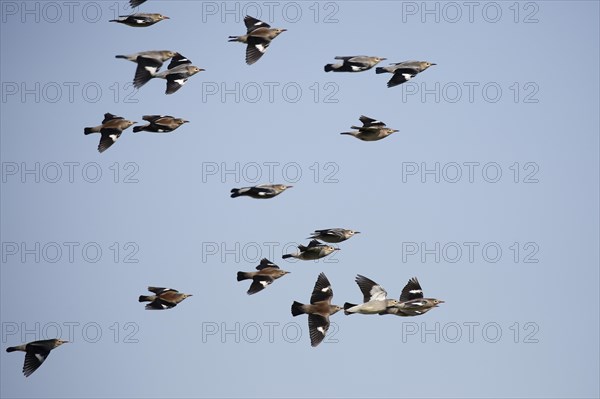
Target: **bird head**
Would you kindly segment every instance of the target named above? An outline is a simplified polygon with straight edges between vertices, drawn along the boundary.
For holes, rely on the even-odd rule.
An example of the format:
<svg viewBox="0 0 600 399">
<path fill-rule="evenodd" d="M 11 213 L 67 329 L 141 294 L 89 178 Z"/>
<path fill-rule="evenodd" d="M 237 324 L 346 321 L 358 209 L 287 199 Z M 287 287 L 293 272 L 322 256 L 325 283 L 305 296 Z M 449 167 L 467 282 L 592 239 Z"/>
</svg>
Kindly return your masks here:
<svg viewBox="0 0 600 399">
<path fill-rule="evenodd" d="M 58 339 L 56 339 L 55 342 L 55 347 L 57 347 L 65 343 L 69 343 L 69 341 Z"/>
<path fill-rule="evenodd" d="M 445 301 L 437 299 L 433 299 L 432 301 L 433 305 L 433 307 L 438 307 L 439 304 L 444 303 L 445 303 Z"/>
<path fill-rule="evenodd" d="M 373 60 L 377 63 L 378 63 L 384 60 L 387 60 L 387 58 L 381 57 L 373 57 Z"/>
<path fill-rule="evenodd" d="M 176 124 L 180 126 L 181 125 L 185 123 L 189 123 L 189 121 L 187 120 L 185 120 L 181 118 L 175 118 L 174 121 Z"/>
<path fill-rule="evenodd" d="M 282 33 L 283 32 L 287 31 L 287 29 L 280 28 L 276 28 L 272 30 L 274 31 L 273 32 L 275 36 L 273 37 L 275 37 Z"/>
<path fill-rule="evenodd" d="M 191 76 L 199 72 L 204 71 L 205 71 L 205 69 L 199 68 L 195 66 L 190 66 L 188 69 L 188 70 Z"/>
<path fill-rule="evenodd" d="M 280 191 L 280 192 L 293 187 L 294 186 L 289 186 L 281 184 L 278 184 L 274 186 L 276 190 Z"/>
<path fill-rule="evenodd" d="M 170 19 L 170 17 L 159 14 L 158 17 L 160 20 L 169 19 Z"/>
<path fill-rule="evenodd" d="M 164 55 L 166 59 L 171 58 L 172 58 L 178 54 L 177 52 L 171 51 L 164 51 Z"/>
<path fill-rule="evenodd" d="M 332 315 L 336 313 L 341 310 L 343 310 L 343 308 L 337 305 L 332 305 L 331 304 L 329 312 L 331 316 Z"/>
<path fill-rule="evenodd" d="M 421 66 L 423 70 L 424 70 L 430 67 L 431 66 L 437 65 L 438 64 L 428 62 L 426 61 L 422 62 L 421 61 Z"/>
</svg>

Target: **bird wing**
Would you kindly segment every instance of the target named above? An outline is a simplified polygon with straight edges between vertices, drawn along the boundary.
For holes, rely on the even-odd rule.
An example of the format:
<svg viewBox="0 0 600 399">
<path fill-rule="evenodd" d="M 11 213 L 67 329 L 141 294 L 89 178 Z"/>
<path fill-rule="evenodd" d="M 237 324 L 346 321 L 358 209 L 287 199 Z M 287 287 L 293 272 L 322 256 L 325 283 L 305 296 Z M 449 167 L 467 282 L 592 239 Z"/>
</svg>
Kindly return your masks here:
<svg viewBox="0 0 600 399">
<path fill-rule="evenodd" d="M 350 60 L 359 59 L 368 56 L 337 56 L 333 59 L 339 60 L 350 61 Z"/>
<path fill-rule="evenodd" d="M 137 7 L 146 1 L 147 0 L 129 0 L 129 5 L 130 3 L 131 8 L 133 8 Z"/>
<path fill-rule="evenodd" d="M 421 286 L 416 277 L 412 277 L 408 282 L 403 289 L 400 298 L 400 302 L 404 302 L 412 300 L 417 299 L 423 298 L 423 294 Z"/>
<path fill-rule="evenodd" d="M 122 130 L 117 128 L 101 128 L 101 136 L 98 148 L 98 151 L 101 153 L 108 149 L 110 147 L 118 140 L 122 133 Z"/>
<path fill-rule="evenodd" d="M 156 298 L 155 300 L 145 306 L 146 311 L 147 310 L 161 310 L 170 309 L 176 306 L 177 306 L 177 304 L 172 302 L 167 301 L 160 298 Z"/>
<path fill-rule="evenodd" d="M 142 86 L 150 80 L 160 69 L 163 64 L 162 60 L 148 56 L 141 55 L 136 58 L 137 66 L 134 78 L 134 87 L 138 88 Z"/>
<path fill-rule="evenodd" d="M 387 125 L 386 124 L 378 120 L 362 115 L 361 115 L 359 119 L 363 124 L 363 128 L 366 127 L 384 127 Z"/>
<path fill-rule="evenodd" d="M 309 244 L 305 247 L 307 248 L 311 248 L 321 246 L 324 244 L 321 244 L 318 240 L 314 239 L 309 242 Z"/>
<path fill-rule="evenodd" d="M 175 54 L 172 58 L 170 63 L 167 68 L 168 69 L 172 69 L 178 66 L 192 63 L 191 61 L 179 53 L 175 53 Z"/>
<path fill-rule="evenodd" d="M 27 347 L 23 369 L 23 372 L 26 377 L 30 376 L 33 372 L 37 370 L 46 359 L 51 351 L 42 345 L 41 347 L 41 343 L 46 341 L 42 341 L 39 343 L 31 343 L 27 345 Z"/>
<path fill-rule="evenodd" d="M 112 120 L 124 119 L 125 118 L 114 115 L 110 113 L 105 113 L 104 116 L 104 120 L 103 118 L 102 124 L 104 124 Z"/>
<path fill-rule="evenodd" d="M 252 65 L 260 59 L 266 51 L 270 44 L 270 40 L 263 38 L 250 36 L 247 41 L 246 56 L 246 62 L 248 65 Z"/>
<path fill-rule="evenodd" d="M 158 127 L 163 130 L 169 130 L 167 131 L 173 130 L 173 125 L 172 125 L 174 118 L 171 116 L 166 115 L 168 116 L 159 116 L 151 122 Z"/>
<path fill-rule="evenodd" d="M 330 323 L 329 318 L 321 315 L 313 314 L 308 314 L 309 331 L 311 342 L 311 346 L 315 347 L 321 343 L 325 337 L 326 333 L 328 330 Z"/>
<path fill-rule="evenodd" d="M 144 120 L 153 123 L 157 120 L 166 116 L 158 115 L 145 115 L 141 118 Z"/>
<path fill-rule="evenodd" d="M 250 16 L 246 16 L 244 19 L 244 22 L 247 29 L 247 34 L 248 34 L 257 29 L 262 27 L 263 28 L 270 28 L 270 25 L 264 22 Z"/>
<path fill-rule="evenodd" d="M 260 270 L 264 269 L 268 267 L 279 269 L 279 267 L 278 266 L 267 259 L 265 258 L 263 258 L 260 263 L 256 268 L 256 270 Z"/>
<path fill-rule="evenodd" d="M 269 276 L 262 276 L 258 275 L 253 277 L 253 281 L 249 288 L 247 292 L 248 295 L 251 295 L 263 290 L 265 288 L 269 285 L 273 283 L 274 279 Z"/>
<path fill-rule="evenodd" d="M 330 283 L 324 273 L 320 273 L 315 284 L 311 297 L 310 302 L 312 304 L 323 301 L 328 301 L 329 304 L 333 295 L 333 291 Z"/>
<path fill-rule="evenodd" d="M 175 73 L 173 74 L 168 74 L 166 77 L 167 83 L 166 94 L 172 94 L 179 90 L 187 81 L 189 76 L 185 74 L 181 73 Z"/>
<path fill-rule="evenodd" d="M 418 72 L 414 69 L 408 68 L 399 68 L 394 71 L 392 78 L 388 81 L 387 86 L 392 87 L 402 84 L 416 76 Z"/>
<path fill-rule="evenodd" d="M 146 289 L 148 289 L 148 291 L 152 292 L 157 295 L 160 295 L 165 293 L 168 292 L 178 293 L 178 291 L 174 289 L 161 287 L 154 287 L 150 286 Z"/>
<path fill-rule="evenodd" d="M 377 283 L 361 275 L 357 275 L 356 280 L 355 280 L 360 289 L 363 294 L 363 302 L 378 301 L 385 300 L 387 296 L 387 292 Z"/>
</svg>

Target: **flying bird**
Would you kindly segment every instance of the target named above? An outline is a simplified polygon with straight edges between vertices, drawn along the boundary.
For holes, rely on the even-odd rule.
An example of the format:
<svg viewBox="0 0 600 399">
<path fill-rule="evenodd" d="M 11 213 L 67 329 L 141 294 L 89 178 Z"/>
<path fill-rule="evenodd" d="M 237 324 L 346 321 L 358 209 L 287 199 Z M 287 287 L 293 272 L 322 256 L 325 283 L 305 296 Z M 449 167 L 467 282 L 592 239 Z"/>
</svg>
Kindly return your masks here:
<svg viewBox="0 0 600 399">
<path fill-rule="evenodd" d="M 326 64 L 324 68 L 325 72 L 360 72 L 368 70 L 383 60 L 387 59 L 382 57 L 366 56 L 336 56 L 335 59 L 338 60 L 342 60 L 342 62 L 334 64 Z"/>
<path fill-rule="evenodd" d="M 332 246 L 322 244 L 319 241 L 312 239 L 307 246 L 302 245 L 298 245 L 299 252 L 294 254 L 286 254 L 281 257 L 285 259 L 293 257 L 297 259 L 304 260 L 316 260 L 327 256 L 337 250 L 340 250 L 340 248 L 336 248 Z"/>
<path fill-rule="evenodd" d="M 308 238 L 320 240 L 329 243 L 339 243 L 344 241 L 350 238 L 356 234 L 358 234 L 361 232 L 357 231 L 339 228 L 331 228 L 333 229 L 314 230 L 316 231 Z"/>
<path fill-rule="evenodd" d="M 156 73 L 163 63 L 153 58 L 137 58 L 138 66 L 134 83 L 135 88 L 141 87 L 153 78 L 159 78 L 167 80 L 166 93 L 167 95 L 175 93 L 178 90 L 186 83 L 189 78 L 199 72 L 204 71 L 204 69 L 193 66 L 191 61 L 179 53 L 175 53 L 166 71 Z"/>
<path fill-rule="evenodd" d="M 445 301 L 433 298 L 424 298 L 423 292 L 417 277 L 411 278 L 403 289 L 399 301 L 395 304 L 389 306 L 383 314 L 394 314 L 400 316 L 416 316 L 421 315 L 436 307 Z"/>
<path fill-rule="evenodd" d="M 148 287 L 148 291 L 152 292 L 154 295 L 145 296 L 143 295 L 139 296 L 139 302 L 151 302 L 145 306 L 145 310 L 160 310 L 171 309 L 188 297 L 193 296 L 192 294 L 187 294 L 181 293 L 175 289 L 158 287 Z"/>
<path fill-rule="evenodd" d="M 157 51 L 146 51 L 125 55 L 116 55 L 115 58 L 124 59 L 131 61 L 137 64 L 136 71 L 134 77 L 133 84 L 135 88 L 139 88 L 152 78 L 152 76 L 158 72 L 162 66 L 164 62 L 173 57 L 178 53 L 170 50 L 159 50 Z"/>
<path fill-rule="evenodd" d="M 359 119 L 364 125 L 359 127 L 355 126 L 351 126 L 351 129 L 357 129 L 357 131 L 345 132 L 339 133 L 342 135 L 350 135 L 354 137 L 363 141 L 377 141 L 385 138 L 393 133 L 397 132 L 399 131 L 395 129 L 387 128 L 385 123 L 375 119 L 373 119 L 363 115 Z"/>
<path fill-rule="evenodd" d="M 259 271 L 253 272 L 245 272 L 239 271 L 237 274 L 237 281 L 241 281 L 249 279 L 253 280 L 247 292 L 248 296 L 261 291 L 277 279 L 285 275 L 291 273 L 281 269 L 275 264 L 264 257 L 256 268 Z"/>
<path fill-rule="evenodd" d="M 110 113 L 105 113 L 104 118 L 101 125 L 94 127 L 86 127 L 83 134 L 88 135 L 94 133 L 100 133 L 101 135 L 100 141 L 98 147 L 98 151 L 101 153 L 113 145 L 119 138 L 124 130 L 137 123 L 125 119 L 114 115 Z"/>
<path fill-rule="evenodd" d="M 376 74 L 386 73 L 391 73 L 393 74 L 392 78 L 388 81 L 387 86 L 389 88 L 402 84 L 411 79 L 431 66 L 435 65 L 437 64 L 424 61 L 406 61 L 398 63 L 390 64 L 389 66 L 376 68 Z"/>
<path fill-rule="evenodd" d="M 265 199 L 272 198 L 278 195 L 284 191 L 294 186 L 288 186 L 281 184 L 263 184 L 256 186 L 251 187 L 235 188 L 231 189 L 231 193 L 230 197 L 235 198 L 241 196 L 247 196 L 256 199 Z"/>
<path fill-rule="evenodd" d="M 309 331 L 311 342 L 311 346 L 315 347 L 321 343 L 325 337 L 330 325 L 329 316 L 334 314 L 343 308 L 339 306 L 330 304 L 334 293 L 330 283 L 324 273 L 320 273 L 314 287 L 310 300 L 310 304 L 304 304 L 294 301 L 291 307 L 291 312 L 294 317 L 303 314 L 308 314 Z"/>
<path fill-rule="evenodd" d="M 179 118 L 175 118 L 171 116 L 167 115 L 146 115 L 142 118 L 150 124 L 140 126 L 136 126 L 132 129 L 134 133 L 144 131 L 156 133 L 165 133 L 172 132 L 185 123 L 188 123 L 189 121 Z"/>
<path fill-rule="evenodd" d="M 247 65 L 252 65 L 260 59 L 266 51 L 272 40 L 276 38 L 281 33 L 286 31 L 286 29 L 276 28 L 272 28 L 266 23 L 250 16 L 245 16 L 244 21 L 248 34 L 240 36 L 229 36 L 229 42 L 239 42 L 247 44 L 246 55 L 246 61 Z"/>
<path fill-rule="evenodd" d="M 63 344 L 69 342 L 61 339 L 50 339 L 46 340 L 33 341 L 26 344 L 7 348 L 6 352 L 22 351 L 26 353 L 23 369 L 23 373 L 26 378 L 39 368 L 49 355 L 52 350 Z"/>
<path fill-rule="evenodd" d="M 170 19 L 169 17 L 161 14 L 155 13 L 136 13 L 129 15 L 119 16 L 119 19 L 114 19 L 109 21 L 123 24 L 132 27 L 147 27 L 166 19 Z"/>
<path fill-rule="evenodd" d="M 344 313 L 347 315 L 355 313 L 368 314 L 381 314 L 386 311 L 387 307 L 394 306 L 399 302 L 393 299 L 387 299 L 387 292 L 377 283 L 362 275 L 357 275 L 355 280 L 360 289 L 363 294 L 363 304 L 354 304 L 346 302 L 344 305 Z"/>
</svg>

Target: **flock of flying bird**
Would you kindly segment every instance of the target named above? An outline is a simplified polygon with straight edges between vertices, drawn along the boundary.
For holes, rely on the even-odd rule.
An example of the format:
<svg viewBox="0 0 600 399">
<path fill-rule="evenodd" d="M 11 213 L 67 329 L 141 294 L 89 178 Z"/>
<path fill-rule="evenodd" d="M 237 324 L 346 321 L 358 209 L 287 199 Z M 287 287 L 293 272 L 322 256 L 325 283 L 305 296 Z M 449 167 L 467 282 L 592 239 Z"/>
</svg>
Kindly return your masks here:
<svg viewBox="0 0 600 399">
<path fill-rule="evenodd" d="M 292 316 L 307 314 L 311 346 L 315 347 L 324 340 L 330 324 L 329 317 L 343 309 L 346 316 L 353 313 L 406 316 L 416 316 L 424 314 L 445 301 L 433 298 L 425 298 L 417 278 L 411 278 L 402 290 L 399 300 L 388 299 L 386 290 L 373 280 L 358 274 L 355 280 L 363 295 L 363 303 L 355 304 L 346 302 L 343 307 L 332 305 L 333 291 L 330 283 L 324 273 L 320 273 L 317 279 L 308 304 L 293 301 L 291 308 Z M 115 57 L 137 63 L 133 84 L 138 90 L 153 78 L 166 79 L 166 94 L 172 94 L 179 90 L 191 76 L 205 70 L 193 65 L 191 61 L 178 52 L 164 50 L 160 51 L 145 51 L 127 55 L 118 55 Z M 340 228 L 315 230 L 306 246 L 298 244 L 298 253 L 284 254 L 282 259 L 316 260 L 327 256 L 340 249 L 323 243 L 342 243 L 360 232 Z M 252 65 L 262 57 L 273 39 L 287 29 L 271 28 L 269 24 L 247 15 L 244 20 L 247 31 L 246 35 L 228 37 L 230 42 L 240 42 L 246 44 L 246 64 Z M 21 351 L 26 352 L 23 373 L 27 377 L 40 367 L 52 350 L 68 341 L 57 339 L 35 341 L 7 348 L 7 352 Z M 98 148 L 100 153 L 112 146 L 126 129 L 137 123 L 106 112 L 101 125 L 84 128 L 84 134 L 101 133 Z M 237 281 L 253 280 L 246 294 L 256 294 L 281 277 L 289 273 L 267 259 L 262 259 L 255 271 L 237 273 Z M 387 87 L 394 87 L 408 81 L 434 64 L 426 61 L 406 61 L 375 69 L 376 74 L 391 73 L 393 77 L 387 82 Z M 171 309 L 191 295 L 170 288 L 148 287 L 152 295 L 141 295 L 138 302 L 150 302 L 144 307 L 149 310 L 160 310 Z M 338 63 L 325 65 L 324 72 L 362 72 L 370 69 L 387 58 L 368 56 L 337 56 Z M 361 115 L 362 126 L 351 126 L 354 131 L 341 133 L 365 141 L 380 140 L 399 130 L 387 128 L 386 123 Z M 141 118 L 149 124 L 134 127 L 133 132 L 170 133 L 189 121 L 168 115 L 146 115 Z M 256 186 L 231 189 L 231 198 L 246 196 L 257 199 L 271 199 L 291 187 L 280 184 L 264 184 Z M 133 13 L 111 21 L 134 27 L 148 27 L 170 17 L 155 13 Z M 129 0 L 133 9 L 147 0 Z M 170 59 L 167 70 L 160 72 L 161 65 Z"/>
</svg>

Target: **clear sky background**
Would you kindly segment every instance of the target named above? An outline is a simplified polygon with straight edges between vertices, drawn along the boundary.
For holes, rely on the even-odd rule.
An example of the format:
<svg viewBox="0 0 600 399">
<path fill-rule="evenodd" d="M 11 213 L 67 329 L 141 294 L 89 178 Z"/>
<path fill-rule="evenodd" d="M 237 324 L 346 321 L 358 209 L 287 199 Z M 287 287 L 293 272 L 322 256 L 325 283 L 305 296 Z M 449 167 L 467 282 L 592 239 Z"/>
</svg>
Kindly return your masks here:
<svg viewBox="0 0 600 399">
<path fill-rule="evenodd" d="M 599 397 L 599 139 L 599 5 L 597 1 L 475 2 L 472 9 L 459 3 L 370 1 L 240 3 L 148 0 L 140 10 L 167 14 L 171 19 L 142 30 L 107 22 L 130 11 L 124 0 L 74 3 L 71 16 L 64 2 L 2 2 L 1 32 L 1 293 L 2 347 L 59 336 L 74 342 L 54 350 L 42 367 L 27 379 L 22 376 L 23 353 L 0 354 L 0 395 L 7 398 L 200 397 Z M 426 295 L 447 303 L 418 318 L 334 314 L 328 339 L 315 349 L 310 346 L 306 316 L 291 317 L 291 301 L 307 302 L 320 271 L 333 283 L 335 304 L 362 300 L 354 275 L 363 274 L 381 284 L 396 299 L 409 277 L 418 276 Z M 192 77 L 179 92 L 166 97 L 164 81 L 154 80 L 135 92 L 130 85 L 136 65 L 113 56 L 163 48 L 179 51 L 206 71 Z M 401 87 L 386 88 L 390 75 L 325 73 L 322 67 L 337 55 L 387 56 L 387 62 L 427 60 L 438 64 Z M 97 153 L 98 135 L 83 136 L 84 127 L 98 125 L 106 111 L 138 122 L 145 114 L 168 114 L 192 121 L 170 135 L 127 132 L 104 154 Z M 280 257 L 317 228 L 353 228 L 363 233 L 339 245 L 342 250 L 318 262 L 283 261 Z M 245 12 L 288 31 L 276 38 L 263 58 L 252 67 L 244 64 L 245 45 L 227 42 L 227 36 L 243 34 Z M 252 271 L 263 256 L 292 272 L 259 294 L 247 296 L 248 282 L 236 282 L 237 270 Z M 150 285 L 171 287 L 195 295 L 170 311 L 149 312 L 136 300 Z M 383 121 L 400 132 L 373 144 L 342 135 L 363 114 Z M 273 200 L 229 199 L 230 188 L 269 182 L 295 186 Z"/>
</svg>

